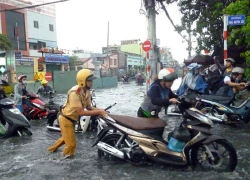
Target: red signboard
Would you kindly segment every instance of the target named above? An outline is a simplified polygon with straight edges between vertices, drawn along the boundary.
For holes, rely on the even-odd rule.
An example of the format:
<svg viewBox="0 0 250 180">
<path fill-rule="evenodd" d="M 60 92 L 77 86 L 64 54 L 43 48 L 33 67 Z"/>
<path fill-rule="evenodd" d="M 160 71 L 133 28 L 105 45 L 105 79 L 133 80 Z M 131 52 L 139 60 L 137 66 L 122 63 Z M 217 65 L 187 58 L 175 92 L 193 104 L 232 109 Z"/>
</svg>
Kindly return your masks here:
<svg viewBox="0 0 250 180">
<path fill-rule="evenodd" d="M 50 72 L 46 72 L 45 77 L 46 80 L 48 81 L 52 81 L 52 73 Z"/>
<path fill-rule="evenodd" d="M 151 47 L 151 45 L 150 41 L 146 40 L 148 41 L 145 41 L 142 45 L 142 49 L 146 52 L 150 51 Z"/>
</svg>

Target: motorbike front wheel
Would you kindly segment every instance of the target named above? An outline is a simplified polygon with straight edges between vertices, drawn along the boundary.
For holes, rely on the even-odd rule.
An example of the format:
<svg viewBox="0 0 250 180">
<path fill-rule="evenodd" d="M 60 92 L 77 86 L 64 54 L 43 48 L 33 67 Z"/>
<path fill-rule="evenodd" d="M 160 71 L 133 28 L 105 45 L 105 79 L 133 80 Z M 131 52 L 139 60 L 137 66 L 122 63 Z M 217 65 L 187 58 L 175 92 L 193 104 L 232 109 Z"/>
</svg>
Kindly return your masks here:
<svg viewBox="0 0 250 180">
<path fill-rule="evenodd" d="M 194 148 L 192 150 L 191 155 L 191 159 L 192 163 L 195 168 L 199 167 L 203 170 L 213 170 L 221 172 L 233 172 L 237 164 L 237 156 L 236 152 L 234 148 L 228 141 L 224 140 L 216 140 L 214 141 L 213 141 L 208 144 L 206 144 L 207 148 L 206 148 L 204 144 L 200 144 Z M 214 159 L 211 158 L 208 151 L 207 150 L 208 147 L 210 151 L 214 158 Z"/>
</svg>

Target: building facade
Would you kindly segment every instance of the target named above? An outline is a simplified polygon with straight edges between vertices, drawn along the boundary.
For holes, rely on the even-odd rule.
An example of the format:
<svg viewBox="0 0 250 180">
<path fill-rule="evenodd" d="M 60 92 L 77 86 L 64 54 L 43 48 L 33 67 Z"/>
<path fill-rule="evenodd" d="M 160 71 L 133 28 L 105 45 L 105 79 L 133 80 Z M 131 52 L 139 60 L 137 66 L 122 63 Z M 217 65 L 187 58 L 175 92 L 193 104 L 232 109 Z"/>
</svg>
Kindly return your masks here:
<svg viewBox="0 0 250 180">
<path fill-rule="evenodd" d="M 49 5 L 41 6 L 33 8 L 17 10 L 13 11 L 4 11 L 0 12 L 0 33 L 6 34 L 13 46 L 14 53 L 5 53 L 11 55 L 6 57 L 6 66 L 8 66 L 8 70 L 13 74 L 19 75 L 20 74 L 25 74 L 28 76 L 28 80 L 33 80 L 34 72 L 38 72 L 40 70 L 45 71 L 60 70 L 64 70 L 66 65 L 69 63 L 69 57 L 58 53 L 54 55 L 54 49 L 57 49 L 56 20 L 55 4 L 51 4 Z M 28 1 L 24 0 L 0 0 L 0 10 L 8 9 L 6 10 L 11 9 L 45 3 L 49 1 L 43 0 Z M 50 50 L 42 51 L 45 48 Z M 13 54 L 14 56 L 14 63 L 13 60 Z"/>
</svg>

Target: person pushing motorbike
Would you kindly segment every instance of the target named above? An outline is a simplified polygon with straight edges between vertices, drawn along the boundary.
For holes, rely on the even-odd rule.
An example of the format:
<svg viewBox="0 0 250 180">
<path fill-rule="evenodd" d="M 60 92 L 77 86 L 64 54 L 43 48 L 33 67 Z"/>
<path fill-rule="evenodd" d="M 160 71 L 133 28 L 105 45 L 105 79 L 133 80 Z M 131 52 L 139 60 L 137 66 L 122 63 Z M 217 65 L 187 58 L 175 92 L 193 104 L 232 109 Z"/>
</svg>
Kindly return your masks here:
<svg viewBox="0 0 250 180">
<path fill-rule="evenodd" d="M 54 145 L 53 145 L 47 149 L 50 152 L 55 152 L 58 148 L 64 144 L 66 145 L 63 152 L 63 155 L 65 158 L 73 156 L 76 148 L 76 143 L 74 131 L 74 124 L 78 121 L 80 116 L 94 116 L 99 115 L 105 118 L 107 117 L 107 113 L 105 110 L 92 107 L 91 104 L 91 100 L 90 89 L 93 83 L 93 80 L 96 78 L 92 72 L 88 69 L 82 69 L 77 73 L 76 77 L 77 85 L 71 88 L 68 92 L 67 99 L 63 107 L 62 106 L 61 114 L 59 114 L 59 121 L 62 137 L 57 140 Z"/>
<path fill-rule="evenodd" d="M 150 85 L 147 95 L 141 105 L 137 113 L 138 118 L 139 117 L 158 117 L 158 113 L 161 111 L 162 107 L 167 106 L 173 103 L 174 104 L 178 103 L 178 100 L 176 99 L 178 96 L 174 94 L 171 90 L 174 81 L 178 78 L 176 73 L 170 68 L 163 68 L 159 73 L 157 78 L 156 76 L 154 83 Z"/>
</svg>

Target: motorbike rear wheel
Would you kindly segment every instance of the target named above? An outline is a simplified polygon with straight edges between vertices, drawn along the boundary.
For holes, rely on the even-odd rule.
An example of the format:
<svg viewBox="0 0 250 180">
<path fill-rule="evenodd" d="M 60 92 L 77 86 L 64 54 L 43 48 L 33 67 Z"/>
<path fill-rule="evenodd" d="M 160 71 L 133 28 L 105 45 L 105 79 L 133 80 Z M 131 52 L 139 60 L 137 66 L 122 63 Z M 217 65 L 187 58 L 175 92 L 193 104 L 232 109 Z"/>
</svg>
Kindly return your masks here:
<svg viewBox="0 0 250 180">
<path fill-rule="evenodd" d="M 192 150 L 191 155 L 191 159 L 192 163 L 195 168 L 199 167 L 203 170 L 213 170 L 221 172 L 233 172 L 237 164 L 237 156 L 236 152 L 234 148 L 228 141 L 224 140 L 215 140 L 206 145 L 209 149 L 214 158 L 214 160 L 211 159 L 204 145 L 205 144 L 200 144 L 194 148 Z M 219 150 L 224 149 L 221 151 Z"/>
<path fill-rule="evenodd" d="M 108 135 L 101 140 L 103 142 L 113 147 L 115 147 L 116 144 L 119 140 L 121 136 L 122 135 L 116 134 L 111 134 L 109 135 Z M 120 158 L 119 160 L 118 158 L 111 155 L 98 149 L 98 158 L 101 159 L 103 158 L 104 159 L 108 161 L 116 161 L 118 160 L 119 162 Z M 119 150 L 119 147 L 118 148 Z"/>
</svg>

